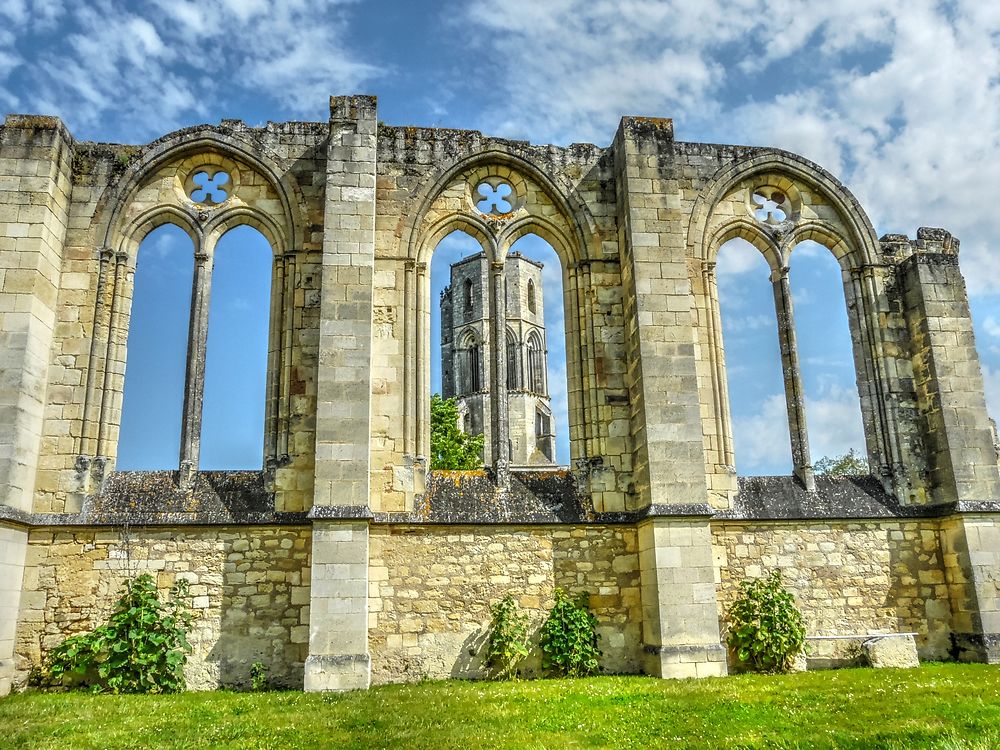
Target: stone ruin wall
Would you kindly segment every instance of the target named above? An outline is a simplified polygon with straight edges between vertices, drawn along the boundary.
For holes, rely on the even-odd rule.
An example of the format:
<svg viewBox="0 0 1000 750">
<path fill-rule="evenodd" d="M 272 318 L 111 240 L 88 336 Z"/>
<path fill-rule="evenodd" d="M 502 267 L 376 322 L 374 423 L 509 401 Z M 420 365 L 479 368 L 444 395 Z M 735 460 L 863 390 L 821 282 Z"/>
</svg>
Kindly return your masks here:
<svg viewBox="0 0 1000 750">
<path fill-rule="evenodd" d="M 431 528 L 389 525 L 370 535 L 369 612 L 373 683 L 484 676 L 483 647 L 490 619 L 489 605 L 510 592 L 532 619 L 532 654 L 523 666 L 526 677 L 541 674 L 536 634 L 551 603 L 553 588 L 590 593 L 590 605 L 598 619 L 605 671 L 629 674 L 641 671 L 642 623 L 637 535 L 629 526 L 529 527 L 456 526 Z M 249 685 L 249 665 L 261 660 L 275 686 L 299 686 L 309 638 L 309 527 L 214 528 L 181 532 L 132 529 L 129 564 L 120 530 L 35 530 L 30 536 L 22 611 L 17 637 L 20 672 L 25 673 L 68 634 L 88 631 L 104 621 L 128 569 L 152 572 L 164 591 L 181 575 L 190 582 L 196 621 L 191 640 L 194 648 L 186 673 L 192 690 Z M 762 523 L 728 522 L 713 524 L 713 551 L 717 568 L 720 627 L 742 581 L 778 568 L 805 617 L 808 633 L 823 635 L 875 632 L 915 632 L 921 659 L 948 659 L 953 575 L 941 550 L 940 521 L 844 522 L 820 523 Z"/>
<path fill-rule="evenodd" d="M 676 142 L 670 120 L 625 117 L 611 145 L 537 146 L 460 131 L 383 125 L 369 97 L 336 97 L 328 123 L 270 123 L 257 129 L 235 120 L 179 131 L 143 147 L 75 142 L 55 118 L 10 116 L 0 131 L 0 257 L 4 367 L 0 465 L 0 693 L 9 689 L 15 664 L 21 678 L 61 636 L 95 625 L 107 611 L 122 576 L 119 526 L 131 523 L 136 560 L 166 587 L 179 574 L 192 577 L 200 616 L 189 680 L 198 687 L 245 682 L 249 662 L 259 655 L 279 683 L 331 690 L 425 676 L 476 675 L 482 664 L 468 649 L 481 642 L 489 604 L 510 589 L 538 623 L 556 586 L 591 591 L 610 670 L 680 677 L 725 673 L 719 622 L 742 578 L 781 568 L 815 633 L 914 630 L 923 656 L 1000 660 L 1000 485 L 955 238 L 936 228 L 878 238 L 846 187 L 815 164 L 775 149 Z M 136 250 L 145 233 L 168 221 L 190 233 L 199 265 L 225 230 L 243 222 L 261 230 L 275 251 L 264 471 L 230 479 L 184 466 L 172 476 L 114 473 Z M 424 462 L 429 446 L 429 265 L 436 242 L 460 228 L 498 257 L 527 231 L 548 240 L 564 263 L 572 471 L 536 481 L 483 473 L 476 490 L 437 491 Z M 787 383 L 798 377 L 786 280 L 788 253 L 803 239 L 826 245 L 842 267 L 872 479 L 823 483 L 811 476 L 802 401 L 787 401 L 795 474 L 753 491 L 735 473 L 714 261 L 719 245 L 738 236 L 761 250 L 789 314 L 778 318 Z M 187 195 L 189 172 L 204 163 L 237 175 L 234 198 L 222 208 L 192 206 Z M 518 203 L 509 216 L 479 215 L 470 199 L 470 186 L 494 179 L 512 184 Z M 777 197 L 790 222 L 755 222 L 748 208 L 755 189 Z"/>
<path fill-rule="evenodd" d="M 255 660 L 263 663 L 274 686 L 292 688 L 301 686 L 308 645 L 310 579 L 310 528 L 262 526 L 157 530 L 149 528 L 131 529 L 125 537 L 121 531 L 95 528 L 33 530 L 29 536 L 20 622 L 17 634 L 18 670 L 24 675 L 68 635 L 87 632 L 105 623 L 125 579 L 148 571 L 155 577 L 158 588 L 165 593 L 180 577 L 189 581 L 194 622 L 189 638 L 193 649 L 184 673 L 190 690 L 249 685 L 249 668 Z"/>
</svg>

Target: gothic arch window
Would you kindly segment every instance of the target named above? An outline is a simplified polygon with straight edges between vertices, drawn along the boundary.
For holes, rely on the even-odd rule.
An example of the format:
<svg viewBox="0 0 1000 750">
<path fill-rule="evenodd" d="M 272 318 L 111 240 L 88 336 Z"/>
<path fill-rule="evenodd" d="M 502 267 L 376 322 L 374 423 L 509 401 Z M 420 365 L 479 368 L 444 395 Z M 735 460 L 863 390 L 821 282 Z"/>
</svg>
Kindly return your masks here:
<svg viewBox="0 0 1000 750">
<path fill-rule="evenodd" d="M 213 468 L 275 467 L 290 459 L 292 326 L 295 305 L 296 257 L 290 246 L 295 225 L 285 186 L 266 177 L 268 166 L 254 167 L 218 152 L 202 152 L 155 163 L 149 171 L 124 184 L 108 215 L 100 261 L 82 433 L 78 442 L 81 457 L 109 459 L 114 469 L 180 468 L 180 484 L 188 487 L 202 464 L 202 439 L 232 443 L 242 430 L 234 431 L 232 415 L 250 416 L 244 455 L 235 459 L 209 454 L 205 463 Z M 169 343 L 155 330 L 150 338 L 144 319 L 149 284 L 144 275 L 153 262 L 145 248 L 165 223 L 180 226 L 191 240 L 180 264 L 194 269 L 183 279 L 170 281 L 175 300 L 165 307 L 162 320 L 184 317 L 184 350 L 170 357 L 181 370 L 179 440 L 167 419 L 137 433 L 133 425 L 135 413 L 157 409 L 164 400 L 159 394 L 147 399 L 141 393 L 142 350 L 141 338 L 154 341 L 159 350 Z M 259 322 L 254 332 L 226 330 L 220 306 L 233 301 L 226 288 L 251 286 L 259 291 L 247 302 L 253 312 L 231 311 L 235 323 L 255 315 Z M 219 353 L 227 339 L 241 341 L 245 350 L 254 352 L 254 366 L 222 373 L 215 388 L 208 372 L 209 405 L 205 409 L 206 369 L 225 369 L 226 355 L 208 356 L 208 350 Z M 228 232 L 235 227 L 258 238 L 261 250 L 252 264 L 227 259 Z M 169 436 L 174 459 L 136 460 L 136 451 L 162 435 Z M 252 394 L 239 396 L 238 383 L 245 375 L 253 380 Z M 213 405 L 229 402 L 230 416 L 213 415 Z M 252 275 L 252 283 L 227 283 L 226 277 Z M 210 317 L 214 333 L 212 347 L 208 346 Z M 146 190 L 151 183 L 161 187 L 156 191 Z"/>
<path fill-rule="evenodd" d="M 177 468 L 181 444 L 182 422 L 194 257 L 190 236 L 174 224 L 164 224 L 148 234 L 139 245 L 132 289 L 131 318 L 127 341 L 127 361 L 118 443 L 117 468 L 124 470 L 157 470 Z"/>
<path fill-rule="evenodd" d="M 537 394 L 544 395 L 546 391 L 545 384 L 545 355 L 541 340 L 536 331 L 532 331 L 528 334 L 527 341 L 528 385 L 530 390 Z"/>
<path fill-rule="evenodd" d="M 473 331 L 467 331 L 462 337 L 460 347 L 460 365 L 461 369 L 460 382 L 460 395 L 480 392 L 483 386 L 482 373 L 482 348 L 481 343 Z"/>
<path fill-rule="evenodd" d="M 520 365 L 519 347 L 515 335 L 508 329 L 506 335 L 506 355 L 507 387 L 508 391 L 513 391 L 521 388 Z"/>
<path fill-rule="evenodd" d="M 248 226 L 237 226 L 220 239 L 213 252 L 211 293 L 206 350 L 205 388 L 201 429 L 201 469 L 260 469 L 264 458 L 265 416 L 269 326 L 273 252 L 267 240 L 259 231 Z"/>
<path fill-rule="evenodd" d="M 534 281 L 529 279 L 527 285 L 527 307 L 529 312 L 534 313 L 536 312 L 536 297 Z"/>
</svg>

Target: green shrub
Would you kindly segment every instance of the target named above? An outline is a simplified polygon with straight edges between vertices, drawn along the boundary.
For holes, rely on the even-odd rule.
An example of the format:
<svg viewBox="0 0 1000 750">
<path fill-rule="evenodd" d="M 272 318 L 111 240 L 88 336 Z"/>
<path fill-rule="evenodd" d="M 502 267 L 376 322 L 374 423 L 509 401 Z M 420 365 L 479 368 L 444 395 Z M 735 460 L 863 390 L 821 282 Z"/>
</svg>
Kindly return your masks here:
<svg viewBox="0 0 1000 750">
<path fill-rule="evenodd" d="M 557 588 L 554 593 L 555 599 L 554 604 L 541 631 L 540 644 L 543 654 L 542 666 L 547 671 L 558 676 L 577 677 L 592 675 L 600 671 L 599 659 L 603 655 L 598 645 L 600 637 L 596 630 L 597 620 L 587 607 L 588 593 L 581 593 L 574 600 L 564 590 Z"/>
<path fill-rule="evenodd" d="M 186 637 L 191 627 L 192 617 L 186 600 L 188 591 L 187 580 L 177 580 L 166 601 L 161 601 L 154 579 L 150 574 L 143 574 L 131 581 L 126 581 L 108 622 L 90 633 L 73 636 L 67 639 L 50 653 L 41 681 L 44 686 L 89 687 L 96 692 L 129 693 L 169 693 L 182 691 L 185 686 L 183 668 L 191 647 Z"/>
<path fill-rule="evenodd" d="M 250 668 L 250 680 L 251 690 L 255 692 L 266 691 L 269 687 L 268 670 L 265 664 L 258 660 L 253 662 Z"/>
<path fill-rule="evenodd" d="M 528 616 L 519 610 L 513 596 L 508 593 L 505 597 L 491 606 L 492 619 L 487 642 L 487 664 L 490 674 L 496 679 L 511 679 L 517 677 L 517 666 L 528 654 Z"/>
<path fill-rule="evenodd" d="M 741 582 L 741 596 L 733 603 L 728 615 L 728 631 L 727 642 L 739 661 L 754 671 L 770 673 L 788 671 L 798 655 L 805 650 L 805 630 L 801 613 L 795 606 L 793 596 L 783 587 L 780 571 L 773 571 L 769 577 Z"/>
</svg>

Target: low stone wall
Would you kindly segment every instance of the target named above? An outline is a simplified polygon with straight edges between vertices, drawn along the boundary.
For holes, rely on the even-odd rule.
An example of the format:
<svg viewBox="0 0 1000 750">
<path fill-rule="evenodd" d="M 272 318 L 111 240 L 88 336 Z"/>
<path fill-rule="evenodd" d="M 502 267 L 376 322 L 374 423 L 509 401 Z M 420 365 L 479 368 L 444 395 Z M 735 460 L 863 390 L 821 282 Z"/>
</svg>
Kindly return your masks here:
<svg viewBox="0 0 1000 750">
<path fill-rule="evenodd" d="M 310 527 L 229 527 L 169 529 L 132 529 L 125 539 L 119 530 L 84 528 L 73 530 L 38 529 L 30 532 L 16 644 L 18 679 L 23 682 L 30 668 L 40 663 L 45 653 L 71 634 L 90 631 L 104 622 L 126 577 L 149 571 L 164 592 L 180 577 L 188 579 L 196 618 L 190 640 L 194 649 L 185 671 L 190 689 L 204 689 L 248 683 L 250 665 L 258 660 L 265 664 L 273 684 L 301 689 L 308 639 L 311 532 Z"/>
<path fill-rule="evenodd" d="M 374 684 L 430 678 L 482 677 L 484 644 L 491 617 L 489 607 L 510 591 L 532 619 L 534 649 L 524 668 L 528 674 L 537 674 L 540 666 L 536 635 L 551 605 L 554 587 L 590 594 L 590 606 L 598 619 L 605 672 L 640 672 L 641 640 L 641 614 L 636 529 L 622 526 L 536 527 L 430 527 L 373 525 L 370 534 L 370 646 Z"/>
<path fill-rule="evenodd" d="M 918 650 L 923 659 L 943 659 L 948 657 L 951 608 L 937 520 L 906 521 L 793 522 L 717 522 L 712 524 L 716 565 L 722 575 L 717 587 L 721 619 L 725 625 L 725 613 L 738 595 L 740 581 L 762 576 L 778 568 L 804 616 L 809 635 L 839 635 L 862 634 L 872 631 L 917 633 Z"/>
</svg>

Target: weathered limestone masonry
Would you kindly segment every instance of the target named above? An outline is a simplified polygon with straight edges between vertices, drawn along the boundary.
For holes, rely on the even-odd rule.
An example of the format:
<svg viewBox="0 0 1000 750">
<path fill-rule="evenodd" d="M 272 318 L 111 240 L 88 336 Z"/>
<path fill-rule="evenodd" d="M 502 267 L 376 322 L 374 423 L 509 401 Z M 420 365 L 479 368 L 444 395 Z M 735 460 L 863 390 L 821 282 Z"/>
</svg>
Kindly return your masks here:
<svg viewBox="0 0 1000 750">
<path fill-rule="evenodd" d="M 332 97 L 328 122 L 206 125 L 180 130 L 144 146 L 76 142 L 56 118 L 9 115 L 0 132 L 0 694 L 19 684 L 61 638 L 100 623 L 125 576 L 150 570 L 165 589 L 180 575 L 191 580 L 198 616 L 188 680 L 197 688 L 246 683 L 252 661 L 263 660 L 276 683 L 337 691 L 412 678 L 480 675 L 490 605 L 509 591 L 540 626 L 556 587 L 587 593 L 600 625 L 606 670 L 675 677 L 725 674 L 731 661 L 722 643 L 726 611 L 742 580 L 780 568 L 799 599 L 813 636 L 915 631 L 921 656 L 1000 662 L 1000 480 L 955 238 L 940 228 L 878 238 L 864 212 L 844 186 L 815 163 L 776 149 L 676 142 L 670 120 L 625 117 L 610 145 L 539 146 L 457 131 L 380 124 L 374 97 Z M 480 303 L 488 320 L 483 339 L 504 341 L 506 260 L 512 244 L 530 232 L 550 242 L 563 266 L 571 465 L 568 470 L 513 471 L 505 346 L 490 347 L 482 368 L 490 390 L 488 466 L 478 472 L 429 472 L 431 317 L 430 262 L 438 241 L 458 229 L 478 240 L 486 259 Z M 259 229 L 273 249 L 263 458 L 260 471 L 202 471 L 198 459 L 215 244 L 240 223 Z M 191 236 L 193 283 L 181 443 L 174 472 L 116 471 L 135 267 L 145 235 L 168 222 Z M 738 236 L 756 246 L 770 266 L 781 344 L 793 477 L 736 478 L 715 261 L 720 245 Z M 787 272 L 791 250 L 804 239 L 827 246 L 841 265 L 872 476 L 835 479 L 813 476 Z M 221 198 L 196 192 L 196 179 L 230 176 Z M 506 195 L 510 210 L 479 206 L 483 185 Z"/>
</svg>

